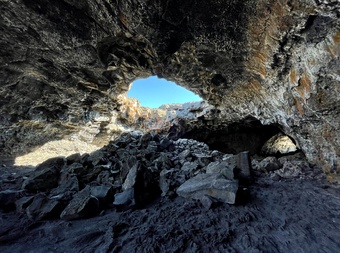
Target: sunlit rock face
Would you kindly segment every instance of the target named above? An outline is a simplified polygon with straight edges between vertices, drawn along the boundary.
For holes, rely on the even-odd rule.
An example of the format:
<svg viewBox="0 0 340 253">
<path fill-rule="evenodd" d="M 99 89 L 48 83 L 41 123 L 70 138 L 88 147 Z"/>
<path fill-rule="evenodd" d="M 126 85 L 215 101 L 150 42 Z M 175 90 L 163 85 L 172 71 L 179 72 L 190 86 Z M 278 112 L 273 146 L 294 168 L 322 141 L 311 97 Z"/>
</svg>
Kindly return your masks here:
<svg viewBox="0 0 340 253">
<path fill-rule="evenodd" d="M 276 0 L 182 1 L 178 0 L 158 1 L 133 0 L 119 1 L 98 1 L 0 0 L 1 9 L 0 22 L 0 71 L 1 149 L 7 154 L 24 153 L 33 147 L 52 139 L 57 139 L 94 120 L 92 116 L 109 117 L 120 106 L 118 96 L 126 92 L 131 82 L 138 78 L 156 75 L 175 82 L 198 94 L 217 108 L 213 125 L 230 124 L 251 117 L 266 125 L 277 124 L 283 132 L 294 138 L 311 163 L 320 165 L 331 178 L 340 172 L 340 119 L 340 5 L 338 1 L 308 0 Z"/>
</svg>

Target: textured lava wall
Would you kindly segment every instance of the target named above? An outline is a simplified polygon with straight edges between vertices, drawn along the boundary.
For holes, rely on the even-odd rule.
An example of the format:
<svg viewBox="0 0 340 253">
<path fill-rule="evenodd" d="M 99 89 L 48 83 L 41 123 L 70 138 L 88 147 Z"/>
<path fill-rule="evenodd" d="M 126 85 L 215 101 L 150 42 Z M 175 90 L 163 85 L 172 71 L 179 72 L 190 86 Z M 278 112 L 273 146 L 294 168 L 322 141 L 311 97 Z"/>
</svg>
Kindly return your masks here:
<svg viewBox="0 0 340 253">
<path fill-rule="evenodd" d="M 264 124 L 279 124 L 284 132 L 295 138 L 311 162 L 320 165 L 331 176 L 340 173 L 340 119 L 340 5 L 338 0 L 210 0 L 203 1 L 195 0 L 82 0 L 0 0 L 0 94 L 1 148 L 6 152 L 15 152 L 15 144 L 19 141 L 24 143 L 26 139 L 36 139 L 37 132 L 42 141 L 59 137 L 72 129 L 71 125 L 80 125 L 90 120 L 93 112 L 106 115 L 119 106 L 116 97 L 127 91 L 129 83 L 138 77 L 156 75 L 172 80 L 197 93 L 219 109 L 214 123 L 239 121 L 250 116 L 258 119 Z M 35 124 L 39 125 L 40 131 L 36 130 Z"/>
</svg>

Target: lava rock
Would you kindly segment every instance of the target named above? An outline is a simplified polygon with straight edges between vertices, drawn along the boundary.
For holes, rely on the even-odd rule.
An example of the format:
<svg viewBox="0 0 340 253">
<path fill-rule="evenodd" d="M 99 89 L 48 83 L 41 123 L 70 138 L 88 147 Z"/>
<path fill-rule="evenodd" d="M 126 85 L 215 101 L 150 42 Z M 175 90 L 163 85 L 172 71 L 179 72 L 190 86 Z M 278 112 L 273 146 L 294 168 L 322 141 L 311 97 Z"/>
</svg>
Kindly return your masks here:
<svg viewBox="0 0 340 253">
<path fill-rule="evenodd" d="M 99 186 L 91 186 L 91 195 L 95 197 L 100 201 L 101 205 L 101 206 L 105 206 L 109 203 L 111 203 L 114 199 L 114 191 L 113 186 L 101 185 L 97 185 Z"/>
<path fill-rule="evenodd" d="M 114 206 L 117 206 L 124 209 L 128 209 L 134 207 L 136 203 L 135 202 L 134 193 L 134 189 L 130 188 L 120 193 L 115 194 L 115 199 L 113 203 Z"/>
<path fill-rule="evenodd" d="M 282 167 L 277 158 L 269 156 L 269 157 L 264 158 L 261 162 L 259 162 L 257 166 L 257 170 L 259 170 L 265 172 L 274 171 L 280 169 Z"/>
<path fill-rule="evenodd" d="M 235 178 L 234 171 L 236 167 L 236 161 L 234 157 L 230 157 L 232 158 L 226 161 L 216 161 L 209 164 L 208 165 L 206 168 L 206 173 L 209 174 L 217 174 L 215 173 L 221 174 L 228 179 L 232 180 Z"/>
<path fill-rule="evenodd" d="M 283 164 L 282 168 L 274 172 L 277 174 L 281 177 L 286 179 L 300 177 L 298 176 L 302 175 L 305 168 L 309 168 L 307 163 L 303 161 L 288 161 Z"/>
<path fill-rule="evenodd" d="M 128 189 L 133 188 L 136 182 L 138 169 L 140 168 L 140 164 L 138 163 L 136 163 L 129 171 L 126 177 L 124 184 L 122 186 L 123 191 L 127 190 Z"/>
<path fill-rule="evenodd" d="M 163 196 L 163 197 L 167 195 L 169 191 L 171 184 L 174 179 L 173 177 L 174 171 L 174 169 L 164 169 L 160 172 L 159 187 L 162 192 L 161 196 Z"/>
<path fill-rule="evenodd" d="M 75 175 L 71 175 L 68 180 L 64 180 L 58 187 L 51 190 L 50 194 L 51 198 L 61 200 L 70 200 L 74 194 L 78 192 L 79 190 L 79 183 L 77 178 Z"/>
<path fill-rule="evenodd" d="M 45 191 L 57 187 L 59 179 L 60 171 L 64 169 L 66 162 L 65 157 L 58 157 L 52 158 L 47 160 L 41 164 L 37 166 L 33 174 L 28 177 L 23 183 L 22 188 L 30 192 Z"/>
<path fill-rule="evenodd" d="M 14 210 L 15 208 L 15 204 L 18 198 L 20 198 L 23 193 L 23 190 L 9 190 L 9 189 L 0 192 L 0 209 L 2 209 L 6 211 Z"/>
<path fill-rule="evenodd" d="M 91 188 L 88 184 L 85 188 L 73 196 L 73 198 L 70 202 L 62 212 L 60 216 L 60 218 L 64 219 L 65 220 L 73 220 L 92 217 L 96 215 L 100 212 L 99 205 L 99 200 L 95 197 L 91 195 Z"/>
<path fill-rule="evenodd" d="M 60 214 L 62 210 L 62 205 L 59 201 L 51 199 L 50 199 L 44 194 L 42 193 L 38 193 L 33 199 L 32 203 L 27 207 L 26 212 L 27 215 L 30 220 L 36 221 L 44 219 L 51 219 L 59 217 Z"/>
<path fill-rule="evenodd" d="M 192 172 L 198 168 L 198 164 L 195 160 L 195 162 L 191 162 L 187 161 L 188 162 L 185 162 L 181 168 L 181 170 L 183 170 L 185 172 Z"/>
<path fill-rule="evenodd" d="M 17 200 L 15 204 L 16 206 L 16 212 L 19 213 L 23 213 L 23 212 L 32 202 L 34 198 L 34 196 L 25 196 Z"/>
<path fill-rule="evenodd" d="M 222 202 L 230 204 L 235 204 L 236 200 L 236 196 L 238 188 L 238 184 L 237 180 L 232 180 L 226 179 L 222 174 L 213 173 L 215 174 L 200 174 L 190 179 L 180 186 L 176 191 L 179 196 L 186 198 L 196 199 L 200 200 L 206 195 L 214 198 Z"/>
</svg>

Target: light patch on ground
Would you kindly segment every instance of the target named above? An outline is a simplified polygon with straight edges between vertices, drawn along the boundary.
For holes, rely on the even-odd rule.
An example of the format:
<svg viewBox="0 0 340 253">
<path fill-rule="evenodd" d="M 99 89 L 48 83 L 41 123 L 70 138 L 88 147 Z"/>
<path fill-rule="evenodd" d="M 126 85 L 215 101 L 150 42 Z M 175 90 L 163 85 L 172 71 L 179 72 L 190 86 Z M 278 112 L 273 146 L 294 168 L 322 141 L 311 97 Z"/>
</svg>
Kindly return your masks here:
<svg viewBox="0 0 340 253">
<path fill-rule="evenodd" d="M 90 153 L 94 151 L 99 149 L 99 147 L 94 145 L 89 144 L 78 140 L 77 141 L 63 140 L 59 140 L 55 141 L 52 141 L 45 144 L 32 152 L 16 158 L 15 163 L 16 166 L 35 166 L 41 163 L 50 158 L 60 156 L 64 156 L 66 157 L 73 154 L 78 153 L 82 154 L 86 153 Z"/>
</svg>

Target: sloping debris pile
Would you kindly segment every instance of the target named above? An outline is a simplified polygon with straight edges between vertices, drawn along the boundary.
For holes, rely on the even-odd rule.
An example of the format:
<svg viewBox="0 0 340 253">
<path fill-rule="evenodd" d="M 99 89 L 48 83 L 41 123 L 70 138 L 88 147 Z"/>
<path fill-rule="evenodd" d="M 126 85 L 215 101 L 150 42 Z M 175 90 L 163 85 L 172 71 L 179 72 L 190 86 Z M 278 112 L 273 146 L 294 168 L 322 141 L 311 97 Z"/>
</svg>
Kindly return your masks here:
<svg viewBox="0 0 340 253">
<path fill-rule="evenodd" d="M 34 221 L 59 217 L 66 220 L 71 220 L 91 217 L 99 214 L 103 209 L 114 208 L 118 211 L 145 206 L 160 197 L 169 198 L 180 196 L 187 198 L 200 200 L 205 207 L 210 208 L 212 204 L 219 202 L 236 204 L 239 188 L 244 186 L 251 182 L 250 160 L 247 151 L 236 155 L 224 154 L 216 150 L 211 151 L 206 144 L 192 140 L 186 139 L 171 140 L 164 136 L 148 133 L 130 132 L 123 134 L 103 148 L 90 154 L 83 155 L 75 154 L 66 158 L 62 157 L 52 158 L 37 166 L 35 170 L 25 177 L 20 189 L 9 189 L 1 192 L 2 206 L 10 210 L 15 208 L 18 213 L 26 213 L 29 219 Z"/>
</svg>

